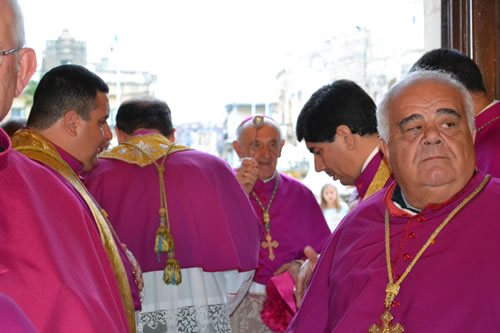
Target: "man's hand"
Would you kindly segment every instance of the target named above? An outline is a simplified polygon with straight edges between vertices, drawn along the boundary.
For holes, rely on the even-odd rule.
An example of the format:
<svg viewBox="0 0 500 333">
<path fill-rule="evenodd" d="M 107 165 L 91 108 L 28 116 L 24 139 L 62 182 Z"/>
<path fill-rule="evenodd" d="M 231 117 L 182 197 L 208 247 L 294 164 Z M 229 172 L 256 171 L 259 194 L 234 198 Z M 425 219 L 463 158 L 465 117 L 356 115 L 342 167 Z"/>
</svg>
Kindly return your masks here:
<svg viewBox="0 0 500 333">
<path fill-rule="evenodd" d="M 292 261 L 284 264 L 273 273 L 273 277 L 274 276 L 278 275 L 286 271 L 288 271 L 292 277 L 295 283 L 297 280 L 297 276 L 299 272 L 300 268 L 304 261 L 300 260 L 294 260 Z"/>
<path fill-rule="evenodd" d="M 250 194 L 257 180 L 258 174 L 257 162 L 255 160 L 248 158 L 242 158 L 241 166 L 237 169 L 236 173 L 236 177 L 238 181 L 244 190 L 246 194 Z"/>
<path fill-rule="evenodd" d="M 135 257 L 129 249 L 128 251 L 126 244 L 122 243 L 121 245 L 126 254 L 129 261 L 130 262 L 134 277 L 139 293 L 141 296 L 141 302 L 142 300 L 142 292 L 144 288 L 143 274 L 140 266 Z"/>
<path fill-rule="evenodd" d="M 308 258 L 300 268 L 297 276 L 295 290 L 295 296 L 297 308 L 299 308 L 306 289 L 309 283 L 310 279 L 318 261 L 319 256 L 314 249 L 310 246 L 306 246 L 304 250 L 304 255 Z"/>
</svg>

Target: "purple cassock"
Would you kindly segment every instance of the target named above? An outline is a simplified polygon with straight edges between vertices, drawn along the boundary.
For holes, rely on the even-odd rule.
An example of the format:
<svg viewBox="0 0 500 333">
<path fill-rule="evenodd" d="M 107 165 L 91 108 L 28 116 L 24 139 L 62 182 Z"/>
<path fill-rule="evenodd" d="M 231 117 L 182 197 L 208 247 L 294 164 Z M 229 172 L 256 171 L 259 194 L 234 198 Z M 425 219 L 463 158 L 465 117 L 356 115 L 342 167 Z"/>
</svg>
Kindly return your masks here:
<svg viewBox="0 0 500 333">
<path fill-rule="evenodd" d="M 130 262 L 124 250 L 121 245 L 123 241 L 119 239 L 116 233 L 112 232 L 113 238 L 115 242 L 127 276 L 134 304 L 135 310 L 141 310 L 141 303 L 139 294 Z M 60 156 L 73 170 L 84 182 L 83 176 L 81 176 L 82 170 L 82 164 L 68 153 L 53 143 L 54 148 L 56 149 Z M 93 219 L 91 211 L 84 200 L 74 187 L 61 175 L 53 169 L 47 168 L 53 173 L 64 183 L 68 186 L 68 187 L 80 201 L 83 207 L 85 207 L 90 219 Z M 97 224 L 93 223 L 94 227 L 98 230 Z M 109 229 L 112 229 L 111 225 Z"/>
<path fill-rule="evenodd" d="M 167 206 L 171 232 L 175 243 L 175 257 L 182 268 L 198 267 L 207 272 L 225 271 L 229 270 L 250 271 L 256 268 L 259 242 L 258 221 L 249 204 L 248 199 L 233 175 L 229 166 L 221 159 L 209 154 L 193 150 L 184 150 L 167 155 L 164 174 Z M 152 164 L 142 167 L 116 159 L 101 159 L 98 164 L 87 177 L 86 184 L 96 199 L 107 212 L 117 234 L 133 253 L 140 263 L 143 272 L 163 271 L 168 254 L 162 253 L 159 261 L 154 251 L 155 235 L 159 225 L 160 192 L 157 168 Z"/>
<path fill-rule="evenodd" d="M 130 288 L 130 291 L 132 295 L 135 310 L 141 310 L 141 305 L 139 292 L 135 283 L 135 280 L 130 262 L 122 246 L 120 241 L 115 233 L 111 233 L 115 242 L 119 254 L 126 273 Z M 55 144 L 46 140 L 47 144 L 51 144 L 55 148 L 54 155 L 56 151 L 60 158 L 70 166 L 73 171 L 80 179 L 83 183 L 83 177 L 81 176 L 83 164 Z M 94 220 L 92 212 L 85 201 L 72 184 L 62 175 L 51 167 L 40 162 L 40 164 L 56 176 L 61 182 L 65 184 L 68 188 L 79 201 L 86 211 L 89 219 Z M 15 149 L 16 147 L 16 142 L 23 132 L 28 133 L 25 137 L 33 138 L 28 134 L 33 133 L 35 139 L 40 138 L 42 141 L 42 136 L 26 128 L 15 135 L 13 139 Z M 99 230 L 96 222 L 92 223 L 97 231 Z M 21 141 L 25 144 L 30 142 Z"/>
<path fill-rule="evenodd" d="M 490 174 L 494 177 L 500 177 L 500 104 L 498 102 L 489 107 L 478 115 L 475 120 L 476 132 L 477 130 L 475 141 L 476 163 L 479 169 L 486 174 Z"/>
<path fill-rule="evenodd" d="M 12 300 L 12 299 L 5 295 L 0 293 L 0 332 L 17 333 L 36 333 L 37 331 L 29 320 L 18 306 Z"/>
<path fill-rule="evenodd" d="M 478 171 L 461 192 L 442 204 L 431 204 L 417 214 L 398 208 L 392 200 L 396 183 L 370 197 L 349 214 L 331 237 L 315 271 L 301 307 L 289 327 L 287 332 L 344 332 L 349 333 L 366 332 L 372 324 L 380 325 L 379 318 L 384 310 L 385 289 L 388 282 L 388 275 L 386 262 L 384 217 L 387 208 L 390 214 L 390 250 L 394 282 L 398 279 L 433 232 L 464 199 L 476 191 L 486 177 Z M 500 310 L 498 277 L 500 273 L 497 255 L 500 251 L 498 239 L 500 224 L 496 213 L 500 196 L 500 181 L 492 177 L 486 184 L 448 223 L 422 255 L 401 285 L 401 289 L 392 304 L 391 311 L 394 318 L 391 323 L 400 323 L 407 332 L 500 332 Z"/>
<path fill-rule="evenodd" d="M 269 260 L 269 249 L 260 246 L 259 265 L 254 278 L 255 283 L 266 284 L 280 266 L 296 259 L 304 259 L 304 247 L 310 244 L 319 254 L 330 235 L 330 231 L 319 206 L 312 192 L 304 185 L 297 180 L 280 172 L 280 182 L 269 211 L 270 221 L 270 232 L 272 239 L 278 242 L 279 246 L 273 249 L 275 260 Z M 270 181 L 265 183 L 260 180 L 257 181 L 253 189 L 263 206 L 267 207 L 277 181 L 277 176 Z M 261 222 L 261 241 L 265 241 L 266 233 L 264 225 L 263 212 L 253 195 L 249 195 L 251 202 Z"/>
<path fill-rule="evenodd" d="M 387 186 L 394 180 L 388 167 L 386 163 L 383 159 L 383 154 L 379 149 L 368 163 L 358 178 L 355 182 L 355 186 L 357 191 L 357 196 L 362 200 L 367 198 L 377 191 Z"/>
<path fill-rule="evenodd" d="M 11 149 L 11 143 L 4 131 L 0 130 L 0 277 L 0 293 L 7 295 L 16 303 L 39 332 L 129 332 L 128 326 L 118 287 L 114 279 L 112 268 L 100 238 L 86 212 L 67 187 L 43 167 Z"/>
</svg>

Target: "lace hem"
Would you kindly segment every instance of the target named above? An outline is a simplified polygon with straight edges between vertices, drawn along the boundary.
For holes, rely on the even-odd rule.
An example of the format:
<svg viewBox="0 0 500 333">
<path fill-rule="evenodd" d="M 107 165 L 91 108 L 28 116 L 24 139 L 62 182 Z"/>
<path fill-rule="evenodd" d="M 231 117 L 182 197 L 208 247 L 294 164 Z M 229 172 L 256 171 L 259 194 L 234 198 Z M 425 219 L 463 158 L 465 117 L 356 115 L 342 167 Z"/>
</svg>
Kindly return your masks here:
<svg viewBox="0 0 500 333">
<path fill-rule="evenodd" d="M 141 323 L 138 331 L 146 333 L 153 332 L 165 332 L 192 333 L 196 332 L 213 333 L 230 333 L 231 331 L 227 306 L 222 304 L 197 307 L 191 306 L 169 310 L 162 310 L 150 312 L 144 312 L 140 314 Z"/>
</svg>

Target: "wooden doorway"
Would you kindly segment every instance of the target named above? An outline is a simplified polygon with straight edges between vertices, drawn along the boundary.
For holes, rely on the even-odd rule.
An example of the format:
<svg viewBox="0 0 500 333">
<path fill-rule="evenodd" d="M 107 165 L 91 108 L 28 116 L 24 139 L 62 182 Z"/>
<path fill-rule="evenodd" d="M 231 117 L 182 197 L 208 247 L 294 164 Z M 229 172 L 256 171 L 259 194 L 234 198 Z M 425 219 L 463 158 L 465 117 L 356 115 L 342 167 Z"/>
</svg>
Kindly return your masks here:
<svg viewBox="0 0 500 333">
<path fill-rule="evenodd" d="M 500 99 L 500 66 L 496 60 L 500 58 L 500 32 L 500 12 L 500 0 L 442 0 L 441 4 L 442 12 L 442 31 L 441 35 L 442 47 L 453 48 L 471 57 L 479 66 L 483 75 L 483 80 L 489 95 L 493 98 Z"/>
</svg>

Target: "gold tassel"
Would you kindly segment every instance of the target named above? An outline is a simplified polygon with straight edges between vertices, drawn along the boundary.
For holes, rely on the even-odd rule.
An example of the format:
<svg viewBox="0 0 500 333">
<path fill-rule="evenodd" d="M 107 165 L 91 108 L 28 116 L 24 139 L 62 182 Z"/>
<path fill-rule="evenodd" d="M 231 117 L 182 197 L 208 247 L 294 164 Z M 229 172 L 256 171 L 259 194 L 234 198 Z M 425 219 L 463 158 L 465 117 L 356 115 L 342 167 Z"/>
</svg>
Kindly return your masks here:
<svg viewBox="0 0 500 333">
<path fill-rule="evenodd" d="M 179 264 L 175 257 L 173 250 L 168 252 L 168 257 L 164 271 L 164 282 L 167 284 L 175 285 L 179 285 L 182 281 L 181 269 Z"/>
<path fill-rule="evenodd" d="M 160 204 L 161 208 L 159 209 L 160 221 L 160 225 L 156 232 L 154 246 L 154 250 L 157 255 L 158 262 L 160 262 L 161 253 L 168 253 L 168 258 L 164 270 L 164 282 L 167 284 L 178 285 L 182 282 L 181 269 L 179 263 L 175 258 L 175 249 L 173 236 L 170 232 L 170 225 L 168 215 L 164 177 L 164 164 L 174 144 L 170 144 L 166 153 L 162 160 L 160 165 L 143 149 L 131 143 L 125 143 L 137 149 L 150 159 L 157 169 L 160 188 Z"/>
<path fill-rule="evenodd" d="M 162 208 L 159 210 L 160 218 L 160 225 L 156 232 L 154 249 L 158 256 L 158 261 L 160 253 L 166 253 L 174 249 L 173 238 L 169 230 L 170 229 L 165 226 L 165 222 L 167 222 L 167 213 L 166 209 Z"/>
<path fill-rule="evenodd" d="M 162 223 L 157 230 L 155 240 L 155 245 L 154 249 L 156 254 L 166 253 L 170 251 L 170 250 L 175 248 L 174 247 L 173 238 L 170 232 L 166 226 Z"/>
</svg>

